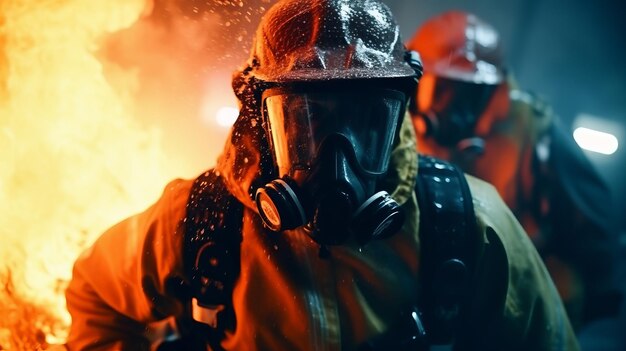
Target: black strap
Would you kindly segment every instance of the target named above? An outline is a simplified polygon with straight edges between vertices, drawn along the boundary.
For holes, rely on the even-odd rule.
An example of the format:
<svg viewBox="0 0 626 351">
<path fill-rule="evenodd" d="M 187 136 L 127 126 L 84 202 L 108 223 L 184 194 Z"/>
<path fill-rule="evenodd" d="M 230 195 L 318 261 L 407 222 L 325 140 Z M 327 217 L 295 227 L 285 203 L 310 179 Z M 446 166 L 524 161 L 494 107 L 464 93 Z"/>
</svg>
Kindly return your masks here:
<svg viewBox="0 0 626 351">
<path fill-rule="evenodd" d="M 421 288 L 418 307 L 421 312 L 428 339 L 431 344 L 444 344 L 453 342 L 466 310 L 471 289 L 471 280 L 476 264 L 476 254 L 480 244 L 471 193 L 463 172 L 450 163 L 427 156 L 419 156 L 419 173 L 416 189 L 420 211 L 421 273 Z"/>
<path fill-rule="evenodd" d="M 186 278 L 191 289 L 190 295 L 200 307 L 211 309 L 221 305 L 225 309 L 216 309 L 219 313 L 218 323 L 210 328 L 191 321 L 185 321 L 191 333 L 197 333 L 200 327 L 202 334 L 208 335 L 208 342 L 214 350 L 218 349 L 224 328 L 234 328 L 235 320 L 232 308 L 232 292 L 240 271 L 240 249 L 243 213 L 243 205 L 239 202 L 227 191 L 223 179 L 213 170 L 209 170 L 195 180 L 187 202 L 187 211 L 185 220 L 185 234 L 183 252 L 183 266 Z"/>
<path fill-rule="evenodd" d="M 459 328 L 464 325 L 469 307 L 469 297 L 472 292 L 471 278 L 475 269 L 477 252 L 482 242 L 479 238 L 470 190 L 463 172 L 451 164 L 434 158 L 419 155 L 419 171 L 416 186 L 416 193 L 420 210 L 420 226 L 419 231 L 421 246 L 420 287 L 419 305 L 416 311 L 409 311 L 399 319 L 397 326 L 362 345 L 358 351 L 401 350 L 421 351 L 430 350 L 430 345 L 448 344 L 460 339 L 465 343 L 466 331 Z M 455 345 L 455 349 L 463 349 L 463 345 Z"/>
<path fill-rule="evenodd" d="M 243 207 L 226 189 L 222 178 L 217 175 L 213 170 L 209 170 L 195 180 L 187 204 L 187 213 L 185 221 L 184 267 L 185 273 L 190 281 L 195 296 L 203 302 L 211 304 L 225 304 L 230 302 L 232 289 L 239 274 L 240 266 L 239 247 L 241 240 L 242 211 Z"/>
</svg>

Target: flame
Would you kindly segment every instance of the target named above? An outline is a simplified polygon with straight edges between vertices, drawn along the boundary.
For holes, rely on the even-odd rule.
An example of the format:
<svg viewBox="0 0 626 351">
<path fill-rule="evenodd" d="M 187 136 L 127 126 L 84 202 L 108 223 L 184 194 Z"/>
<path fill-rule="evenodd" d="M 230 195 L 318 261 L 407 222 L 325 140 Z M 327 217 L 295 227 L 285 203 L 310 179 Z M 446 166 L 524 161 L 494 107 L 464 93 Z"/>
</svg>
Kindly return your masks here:
<svg viewBox="0 0 626 351">
<path fill-rule="evenodd" d="M 98 2 L 79 0 L 11 0 L 0 3 L 0 243 L 0 350 L 39 350 L 64 341 L 70 321 L 63 295 L 75 259 L 103 230 L 126 216 L 144 209 L 158 197 L 167 181 L 175 177 L 192 177 L 211 165 L 222 145 L 227 130 L 205 115 L 224 105 L 236 105 L 229 84 L 232 72 L 247 54 L 250 30 L 270 0 L 243 1 L 113 0 Z"/>
<path fill-rule="evenodd" d="M 96 7 L 96 3 L 77 0 L 63 1 L 3 1 L 2 45 L 4 54 L 0 134 L 0 157 L 2 164 L 0 175 L 0 234 L 3 244 L 0 250 L 6 283 L 1 296 L 3 317 L 35 306 L 41 306 L 60 321 L 61 325 L 31 325 L 52 335 L 62 337 L 63 327 L 69 323 L 62 292 L 65 283 L 70 277 L 72 263 L 78 253 L 101 231 L 117 219 L 141 208 L 156 197 L 166 177 L 158 156 L 160 151 L 158 134 L 141 128 L 128 112 L 128 105 L 105 80 L 101 65 L 93 54 L 98 38 L 106 33 L 128 26 L 136 20 L 146 6 L 143 0 L 106 1 L 108 8 Z M 20 347 L 19 336 L 10 334 L 17 324 L 30 322 L 7 319 L 0 319 L 0 330 L 9 330 L 9 338 L 0 339 L 0 344 L 5 347 Z"/>
</svg>

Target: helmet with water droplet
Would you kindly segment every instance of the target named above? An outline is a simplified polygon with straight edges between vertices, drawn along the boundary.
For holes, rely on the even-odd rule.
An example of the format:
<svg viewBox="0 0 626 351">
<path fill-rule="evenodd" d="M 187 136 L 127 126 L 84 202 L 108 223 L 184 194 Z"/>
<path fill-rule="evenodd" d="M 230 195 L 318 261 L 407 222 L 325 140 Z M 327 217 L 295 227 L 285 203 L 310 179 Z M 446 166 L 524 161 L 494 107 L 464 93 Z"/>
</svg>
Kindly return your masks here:
<svg viewBox="0 0 626 351">
<path fill-rule="evenodd" d="M 371 0 L 290 0 L 277 3 L 264 16 L 257 30 L 251 54 L 254 63 L 250 73 L 258 79 L 266 82 L 285 83 L 307 81 L 384 78 L 416 78 L 415 70 L 405 61 L 405 48 L 400 36 L 399 28 L 388 7 L 380 2 Z"/>
</svg>

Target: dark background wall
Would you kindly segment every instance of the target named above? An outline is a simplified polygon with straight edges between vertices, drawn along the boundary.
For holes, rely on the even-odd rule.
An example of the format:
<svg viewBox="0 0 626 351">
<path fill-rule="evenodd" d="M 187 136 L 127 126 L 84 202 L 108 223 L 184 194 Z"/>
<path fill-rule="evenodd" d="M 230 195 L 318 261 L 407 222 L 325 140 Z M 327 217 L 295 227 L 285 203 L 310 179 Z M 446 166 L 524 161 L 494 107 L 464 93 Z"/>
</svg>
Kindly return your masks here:
<svg viewBox="0 0 626 351">
<path fill-rule="evenodd" d="M 614 0 L 585 1 L 581 0 L 566 1 L 558 0 L 475 0 L 471 1 L 453 0 L 422 0 L 418 1 L 384 0 L 391 8 L 396 16 L 405 40 L 411 37 L 420 24 L 430 17 L 447 10 L 455 9 L 469 11 L 491 24 L 500 32 L 506 59 L 522 88 L 531 90 L 541 95 L 551 104 L 565 126 L 570 131 L 581 123 L 616 134 L 621 143 L 616 153 L 609 156 L 588 152 L 588 156 L 609 184 L 615 197 L 615 209 L 622 231 L 626 232 L 626 42 L 625 36 L 626 32 L 626 3 Z M 581 114 L 595 117 L 576 119 Z"/>
</svg>

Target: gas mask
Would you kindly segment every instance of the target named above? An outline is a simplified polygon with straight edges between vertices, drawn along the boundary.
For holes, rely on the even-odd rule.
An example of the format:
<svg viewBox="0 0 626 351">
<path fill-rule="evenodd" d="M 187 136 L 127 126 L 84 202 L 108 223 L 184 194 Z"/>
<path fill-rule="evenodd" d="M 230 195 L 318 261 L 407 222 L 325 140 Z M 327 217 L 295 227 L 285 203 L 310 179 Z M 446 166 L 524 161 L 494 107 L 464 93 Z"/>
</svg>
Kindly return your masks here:
<svg viewBox="0 0 626 351">
<path fill-rule="evenodd" d="M 376 191 L 377 179 L 387 171 L 394 140 L 398 132 L 399 118 L 403 115 L 406 98 L 404 93 L 389 89 L 326 89 L 292 89 L 272 88 L 263 93 L 265 121 L 268 125 L 271 142 L 279 177 L 258 190 L 255 199 L 260 215 L 267 227 L 274 231 L 288 230 L 303 226 L 308 235 L 320 245 L 335 245 L 345 243 L 351 235 L 361 245 L 375 238 L 385 238 L 399 231 L 404 219 L 403 212 L 397 202 L 385 191 Z"/>
<path fill-rule="evenodd" d="M 484 140 L 475 134 L 476 126 L 495 92 L 497 85 L 483 84 L 478 84 L 437 77 L 431 95 L 426 99 L 431 102 L 428 110 L 417 112 L 426 123 L 426 135 L 433 137 L 438 144 L 447 147 L 452 148 L 459 152 L 466 152 L 480 154 L 484 151 Z"/>
</svg>

